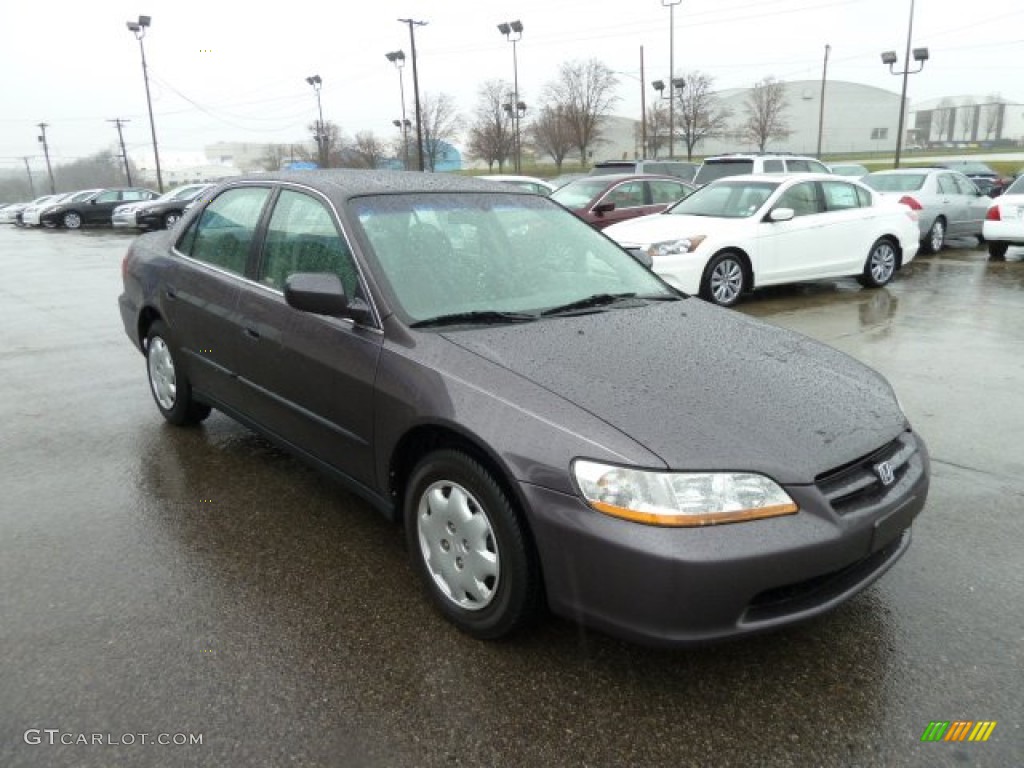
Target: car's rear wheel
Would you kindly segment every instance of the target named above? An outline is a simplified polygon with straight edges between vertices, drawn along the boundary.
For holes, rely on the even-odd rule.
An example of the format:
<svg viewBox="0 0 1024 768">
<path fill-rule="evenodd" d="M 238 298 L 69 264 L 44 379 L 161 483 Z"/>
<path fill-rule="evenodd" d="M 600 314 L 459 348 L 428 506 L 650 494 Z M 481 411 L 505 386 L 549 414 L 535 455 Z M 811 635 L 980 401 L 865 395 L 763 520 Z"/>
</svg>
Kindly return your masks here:
<svg viewBox="0 0 1024 768">
<path fill-rule="evenodd" d="M 936 218 L 928 232 L 925 239 L 922 244 L 924 252 L 934 254 L 940 252 L 945 242 L 946 234 L 946 222 L 941 216 Z"/>
<path fill-rule="evenodd" d="M 64 227 L 68 229 L 78 229 L 82 227 L 83 221 L 81 215 L 75 211 L 70 211 L 63 214 L 61 221 Z"/>
<path fill-rule="evenodd" d="M 895 274 L 898 263 L 898 257 L 896 248 L 892 241 L 886 238 L 881 238 L 872 245 L 862 273 L 859 279 L 863 285 L 876 288 L 881 287 L 889 283 Z"/>
<path fill-rule="evenodd" d="M 165 229 L 171 229 L 177 222 L 181 217 L 181 213 L 176 211 L 166 213 L 163 220 Z"/>
<path fill-rule="evenodd" d="M 706 268 L 702 278 L 700 292 L 701 297 L 710 302 L 725 307 L 730 307 L 736 304 L 739 300 L 746 287 L 747 280 L 745 267 L 740 256 L 733 252 L 723 252 L 713 257 Z"/>
<path fill-rule="evenodd" d="M 522 517 L 490 472 L 466 454 L 455 450 L 440 450 L 426 456 L 415 469 L 407 486 L 404 516 L 408 549 L 435 605 L 445 617 L 463 631 L 480 639 L 495 639 L 506 636 L 533 620 L 540 603 L 540 575 L 537 560 Z"/>
<path fill-rule="evenodd" d="M 166 326 L 158 320 L 152 324 L 147 335 L 146 346 L 147 371 L 151 391 L 158 408 L 168 422 L 180 426 L 199 423 L 212 412 L 209 406 L 193 400 L 190 382 L 178 366 L 167 332 Z"/>
<path fill-rule="evenodd" d="M 989 256 L 993 259 L 1004 259 L 1009 247 L 1008 243 L 1004 242 L 988 241 L 988 248 Z"/>
</svg>

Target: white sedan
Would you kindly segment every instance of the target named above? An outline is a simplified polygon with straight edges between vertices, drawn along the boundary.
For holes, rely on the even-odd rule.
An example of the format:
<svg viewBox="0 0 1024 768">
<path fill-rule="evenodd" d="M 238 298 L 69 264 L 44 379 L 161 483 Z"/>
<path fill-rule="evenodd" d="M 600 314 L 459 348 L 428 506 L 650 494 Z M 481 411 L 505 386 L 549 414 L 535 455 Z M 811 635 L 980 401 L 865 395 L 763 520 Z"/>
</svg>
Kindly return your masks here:
<svg viewBox="0 0 1024 768">
<path fill-rule="evenodd" d="M 729 177 L 708 184 L 663 213 L 642 217 L 610 226 L 603 231 L 623 247 L 651 260 L 653 270 L 673 286 L 722 306 L 733 306 L 745 291 L 762 286 L 855 275 L 866 286 L 879 287 L 888 283 L 900 267 L 910 262 L 917 253 L 920 236 L 916 212 L 902 204 L 888 200 L 857 181 L 821 174 L 801 174 L 788 176 L 749 175 Z"/>
<path fill-rule="evenodd" d="M 1022 175 L 1001 195 L 993 200 L 987 212 L 983 225 L 983 237 L 987 242 L 990 256 L 995 259 L 1003 259 L 1010 245 L 1024 246 L 1024 175 Z"/>
</svg>

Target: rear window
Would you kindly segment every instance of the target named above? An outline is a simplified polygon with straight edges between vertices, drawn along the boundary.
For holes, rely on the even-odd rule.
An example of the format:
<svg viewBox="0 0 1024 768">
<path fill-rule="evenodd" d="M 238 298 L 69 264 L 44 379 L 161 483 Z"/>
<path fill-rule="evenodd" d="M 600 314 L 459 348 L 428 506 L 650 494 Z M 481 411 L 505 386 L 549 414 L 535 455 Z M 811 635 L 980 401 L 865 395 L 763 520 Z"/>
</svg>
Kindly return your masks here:
<svg viewBox="0 0 1024 768">
<path fill-rule="evenodd" d="M 752 173 L 754 164 L 752 159 L 746 158 L 744 159 L 731 159 L 706 161 L 699 169 L 694 179 L 694 183 L 702 185 L 721 178 Z"/>
<path fill-rule="evenodd" d="M 860 181 L 879 192 L 907 192 L 922 189 L 926 178 L 926 174 L 869 174 Z"/>
<path fill-rule="evenodd" d="M 600 175 L 620 173 L 633 173 L 636 169 L 636 163 L 625 161 L 619 162 L 604 162 L 596 164 L 591 170 L 589 175 Z"/>
</svg>

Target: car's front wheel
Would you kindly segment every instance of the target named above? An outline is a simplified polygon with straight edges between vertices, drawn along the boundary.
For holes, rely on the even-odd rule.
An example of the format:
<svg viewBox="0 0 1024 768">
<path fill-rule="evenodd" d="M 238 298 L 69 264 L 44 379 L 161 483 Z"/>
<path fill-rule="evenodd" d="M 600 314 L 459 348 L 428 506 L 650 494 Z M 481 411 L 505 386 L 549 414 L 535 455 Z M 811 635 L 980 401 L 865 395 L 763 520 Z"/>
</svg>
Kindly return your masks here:
<svg viewBox="0 0 1024 768">
<path fill-rule="evenodd" d="M 172 424 L 181 426 L 199 423 L 209 416 L 211 407 L 193 400 L 190 382 L 178 366 L 165 325 L 158 320 L 152 324 L 147 335 L 146 348 L 147 371 L 151 391 L 158 408 L 165 419 Z"/>
<path fill-rule="evenodd" d="M 875 242 L 869 252 L 860 281 L 864 286 L 876 288 L 884 286 L 891 281 L 897 269 L 898 259 L 896 248 L 891 240 L 883 238 Z"/>
<path fill-rule="evenodd" d="M 737 303 L 746 287 L 746 273 L 744 265 L 741 259 L 735 252 L 723 252 L 713 257 L 706 268 L 701 282 L 700 293 L 701 297 L 708 301 L 723 307 L 731 307 Z"/>
<path fill-rule="evenodd" d="M 946 222 L 941 216 L 936 218 L 928 232 L 925 239 L 922 244 L 925 253 L 936 254 L 940 252 L 945 243 L 946 231 Z"/>
<path fill-rule="evenodd" d="M 83 223 L 82 217 L 78 212 L 70 211 L 63 214 L 61 222 L 64 227 L 68 229 L 77 229 L 81 228 Z"/>
<path fill-rule="evenodd" d="M 426 456 L 416 467 L 408 484 L 404 506 L 404 520 L 409 551 L 435 605 L 445 617 L 463 631 L 482 640 L 504 637 L 532 621 L 540 605 L 540 572 L 524 520 L 490 472 L 465 453 L 454 450 L 440 450 Z"/>
<path fill-rule="evenodd" d="M 1004 259 L 1010 245 L 1006 242 L 988 241 L 988 248 L 989 256 L 993 259 L 998 259 L 996 260 Z"/>
</svg>

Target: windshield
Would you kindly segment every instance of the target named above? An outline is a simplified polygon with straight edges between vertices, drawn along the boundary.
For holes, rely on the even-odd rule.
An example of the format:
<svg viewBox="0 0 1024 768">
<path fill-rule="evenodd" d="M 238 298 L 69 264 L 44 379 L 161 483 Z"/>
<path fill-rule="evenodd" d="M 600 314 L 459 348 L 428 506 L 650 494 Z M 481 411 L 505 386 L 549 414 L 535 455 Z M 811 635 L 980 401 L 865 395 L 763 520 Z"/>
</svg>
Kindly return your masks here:
<svg viewBox="0 0 1024 768">
<path fill-rule="evenodd" d="M 407 323 L 466 312 L 535 313 L 601 295 L 635 294 L 640 297 L 675 297 L 675 293 L 627 253 L 579 219 L 542 197 L 503 194 L 448 193 L 436 194 L 381 195 L 356 199 L 350 204 L 375 257 L 369 265 L 387 287 L 399 316 Z"/>
<path fill-rule="evenodd" d="M 94 196 L 99 190 L 93 189 L 89 190 L 84 190 L 76 193 L 69 198 L 67 202 L 82 202 Z"/>
<path fill-rule="evenodd" d="M 666 212 L 671 215 L 685 215 L 728 218 L 744 218 L 752 216 L 759 210 L 778 187 L 779 182 L 759 181 L 735 181 L 725 180 L 719 181 L 699 189 Z"/>
<path fill-rule="evenodd" d="M 879 192 L 907 192 L 922 189 L 926 178 L 925 174 L 870 174 L 860 181 Z"/>
<path fill-rule="evenodd" d="M 187 185 L 170 191 L 158 198 L 161 201 L 175 201 L 190 200 L 197 196 L 207 186 L 203 185 Z"/>
<path fill-rule="evenodd" d="M 958 163 L 953 163 L 948 166 L 949 168 L 965 174 L 975 174 L 996 175 L 993 170 L 983 163 L 977 162 L 962 162 Z"/>
<path fill-rule="evenodd" d="M 1024 194 L 1024 175 L 1021 175 L 1007 188 L 1003 194 Z"/>
<path fill-rule="evenodd" d="M 702 185 L 721 178 L 732 176 L 748 174 L 753 172 L 753 159 L 735 159 L 722 161 L 706 162 L 699 168 L 694 178 L 694 184 Z"/>
<path fill-rule="evenodd" d="M 551 198 L 570 209 L 577 209 L 585 207 L 589 202 L 604 191 L 609 185 L 609 181 L 598 179 L 580 179 L 564 186 L 552 193 Z"/>
</svg>

